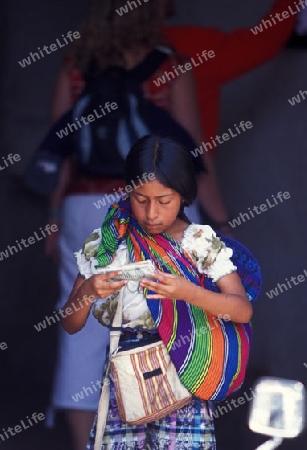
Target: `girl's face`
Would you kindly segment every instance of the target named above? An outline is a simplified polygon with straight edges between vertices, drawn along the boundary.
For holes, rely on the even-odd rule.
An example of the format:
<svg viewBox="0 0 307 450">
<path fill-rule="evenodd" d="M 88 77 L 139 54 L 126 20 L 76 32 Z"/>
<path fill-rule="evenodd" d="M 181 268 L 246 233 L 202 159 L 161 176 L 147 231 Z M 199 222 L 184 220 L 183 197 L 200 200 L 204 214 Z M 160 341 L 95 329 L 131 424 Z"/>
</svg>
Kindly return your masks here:
<svg viewBox="0 0 307 450">
<path fill-rule="evenodd" d="M 154 180 L 140 186 L 132 191 L 130 195 L 131 206 L 133 214 L 141 226 L 150 234 L 158 234 L 164 232 L 169 233 L 178 219 L 177 218 L 182 202 L 180 194 L 172 189 L 166 187 L 156 180 Z"/>
</svg>

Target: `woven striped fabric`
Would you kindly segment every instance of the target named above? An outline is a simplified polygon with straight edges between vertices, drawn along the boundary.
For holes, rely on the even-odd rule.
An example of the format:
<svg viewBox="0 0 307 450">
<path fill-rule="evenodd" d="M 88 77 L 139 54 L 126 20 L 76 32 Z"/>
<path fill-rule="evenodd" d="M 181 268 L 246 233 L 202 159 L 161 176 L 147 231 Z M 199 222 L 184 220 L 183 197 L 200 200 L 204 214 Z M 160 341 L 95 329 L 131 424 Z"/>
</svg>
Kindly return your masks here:
<svg viewBox="0 0 307 450">
<path fill-rule="evenodd" d="M 160 300 L 146 300 L 161 338 L 166 346 L 182 383 L 191 393 L 202 399 L 219 401 L 238 389 L 243 384 L 251 343 L 251 324 L 237 324 L 230 321 L 226 321 L 180 299 L 162 299 Z M 152 236 L 142 228 L 130 213 L 130 201 L 128 196 L 117 204 L 112 205 L 102 225 L 102 240 L 99 247 L 97 259 L 100 266 L 106 266 L 111 262 L 118 246 L 125 238 L 131 262 L 135 262 L 150 259 L 160 271 L 182 276 L 195 284 L 219 293 L 217 286 L 208 278 L 198 273 L 192 260 L 176 241 L 165 233 Z M 226 246 L 233 249 L 232 261 L 237 266 L 237 270 L 250 301 L 255 301 L 261 291 L 261 274 L 258 262 L 245 246 L 232 239 L 220 234 Z"/>
</svg>

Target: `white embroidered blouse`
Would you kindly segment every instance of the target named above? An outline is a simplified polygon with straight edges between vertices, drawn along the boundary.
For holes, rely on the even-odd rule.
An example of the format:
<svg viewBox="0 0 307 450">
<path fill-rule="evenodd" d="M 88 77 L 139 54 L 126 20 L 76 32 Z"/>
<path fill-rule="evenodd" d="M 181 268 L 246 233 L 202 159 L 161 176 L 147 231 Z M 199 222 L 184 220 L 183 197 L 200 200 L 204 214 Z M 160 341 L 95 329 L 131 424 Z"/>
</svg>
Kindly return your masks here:
<svg viewBox="0 0 307 450">
<path fill-rule="evenodd" d="M 233 272 L 238 268 L 232 264 L 231 258 L 233 251 L 224 244 L 216 235 L 213 229 L 207 225 L 201 225 L 191 224 L 186 228 L 181 242 L 181 246 L 191 257 L 195 263 L 199 272 L 206 275 L 216 283 L 222 277 Z M 151 330 L 156 328 L 145 298 L 138 282 L 130 280 L 125 287 L 125 293 L 123 303 L 123 327 L 135 328 L 138 327 Z M 98 249 L 101 239 L 101 229 L 96 229 L 86 240 L 82 249 L 75 253 L 80 274 L 87 279 L 97 273 L 98 262 L 96 258 Z M 94 316 L 105 326 L 110 326 L 113 320 L 117 305 L 117 300 L 118 292 L 106 299 L 97 299 L 94 304 L 93 309 Z M 119 247 L 112 262 L 108 266 L 108 268 L 121 266 L 129 263 L 129 257 L 126 242 L 122 242 Z"/>
</svg>

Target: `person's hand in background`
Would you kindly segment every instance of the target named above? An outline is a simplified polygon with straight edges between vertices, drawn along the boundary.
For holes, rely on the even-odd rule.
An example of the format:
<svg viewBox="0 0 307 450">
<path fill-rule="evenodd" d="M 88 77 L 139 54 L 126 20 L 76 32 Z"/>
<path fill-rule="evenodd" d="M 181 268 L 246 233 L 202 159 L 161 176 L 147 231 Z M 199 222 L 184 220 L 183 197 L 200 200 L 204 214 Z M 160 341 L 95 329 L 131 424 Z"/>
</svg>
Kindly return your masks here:
<svg viewBox="0 0 307 450">
<path fill-rule="evenodd" d="M 59 241 L 59 237 L 60 221 L 56 219 L 51 219 L 49 223 L 51 225 L 55 224 L 58 228 L 58 232 L 49 234 L 46 238 L 45 241 L 45 252 L 46 256 L 51 257 L 54 263 L 59 264 L 60 262 Z"/>
</svg>

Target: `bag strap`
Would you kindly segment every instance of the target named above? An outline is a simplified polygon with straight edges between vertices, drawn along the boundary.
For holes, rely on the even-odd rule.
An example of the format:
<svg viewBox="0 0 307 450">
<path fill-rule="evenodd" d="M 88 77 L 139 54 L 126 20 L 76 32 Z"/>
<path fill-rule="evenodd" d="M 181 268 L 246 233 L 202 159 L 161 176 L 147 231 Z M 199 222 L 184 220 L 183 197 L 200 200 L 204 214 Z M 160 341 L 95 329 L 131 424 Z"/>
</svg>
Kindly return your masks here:
<svg viewBox="0 0 307 450">
<path fill-rule="evenodd" d="M 117 350 L 121 333 L 123 303 L 124 290 L 125 286 L 120 290 L 118 301 L 116 312 L 110 330 L 110 356 Z"/>
<path fill-rule="evenodd" d="M 162 64 L 169 56 L 169 54 L 163 51 L 156 48 L 146 56 L 142 62 L 132 69 L 128 71 L 128 76 L 134 84 L 141 85 L 153 75 Z"/>
<path fill-rule="evenodd" d="M 106 424 L 107 415 L 109 407 L 110 391 L 110 382 L 109 378 L 110 368 L 110 358 L 115 351 L 117 350 L 121 333 L 122 317 L 123 300 L 124 290 L 125 287 L 123 287 L 120 292 L 116 312 L 112 324 L 110 335 L 110 347 L 109 360 L 107 364 L 103 381 L 103 384 L 100 396 L 97 415 L 96 430 L 95 441 L 94 446 L 94 450 L 101 450 L 102 441 L 105 430 Z"/>
</svg>

